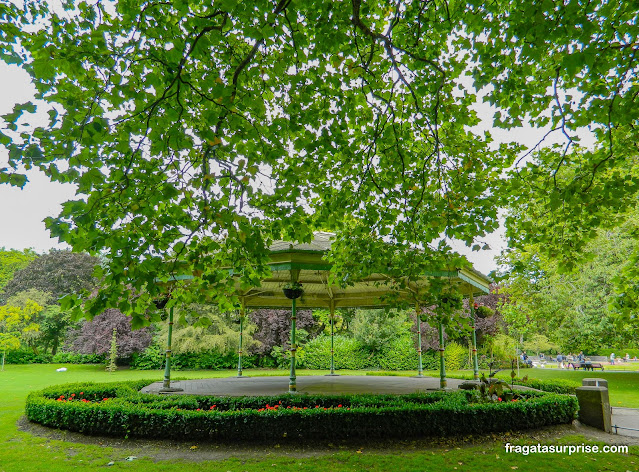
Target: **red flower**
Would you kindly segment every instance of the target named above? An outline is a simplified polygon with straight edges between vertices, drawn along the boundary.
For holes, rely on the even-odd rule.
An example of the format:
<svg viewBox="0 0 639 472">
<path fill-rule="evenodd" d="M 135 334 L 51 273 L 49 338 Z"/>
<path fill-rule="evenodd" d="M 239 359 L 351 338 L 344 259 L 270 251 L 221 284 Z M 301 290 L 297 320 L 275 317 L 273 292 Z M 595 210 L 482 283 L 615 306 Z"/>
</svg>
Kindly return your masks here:
<svg viewBox="0 0 639 472">
<path fill-rule="evenodd" d="M 501 402 L 502 402 L 502 398 L 500 397 L 498 397 L 498 401 Z"/>
</svg>

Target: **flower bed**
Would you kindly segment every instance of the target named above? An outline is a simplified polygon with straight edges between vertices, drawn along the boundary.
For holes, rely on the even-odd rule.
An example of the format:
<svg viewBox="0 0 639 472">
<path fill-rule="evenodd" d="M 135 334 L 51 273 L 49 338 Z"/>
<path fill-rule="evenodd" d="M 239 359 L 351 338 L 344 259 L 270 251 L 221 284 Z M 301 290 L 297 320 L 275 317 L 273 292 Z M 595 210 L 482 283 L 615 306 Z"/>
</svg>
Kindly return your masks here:
<svg viewBox="0 0 639 472">
<path fill-rule="evenodd" d="M 70 384 L 52 387 L 29 394 L 26 404 L 26 414 L 29 420 L 46 426 L 95 435 L 126 437 L 201 440 L 253 440 L 378 438 L 398 438 L 472 434 L 525 429 L 572 422 L 578 404 L 574 397 L 540 392 L 518 392 L 515 401 L 483 402 L 477 392 L 439 392 L 405 395 L 283 395 L 275 397 L 220 397 L 181 395 L 161 396 L 137 392 L 149 382 L 136 381 L 110 384 Z"/>
</svg>

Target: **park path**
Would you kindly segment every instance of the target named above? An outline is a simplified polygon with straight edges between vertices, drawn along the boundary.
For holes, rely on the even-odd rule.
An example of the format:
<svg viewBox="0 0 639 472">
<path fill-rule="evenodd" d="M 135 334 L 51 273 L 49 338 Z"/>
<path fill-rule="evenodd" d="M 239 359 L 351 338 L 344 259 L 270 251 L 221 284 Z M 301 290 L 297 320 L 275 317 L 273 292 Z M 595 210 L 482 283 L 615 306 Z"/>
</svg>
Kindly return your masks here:
<svg viewBox="0 0 639 472">
<path fill-rule="evenodd" d="M 634 437 L 639 438 L 639 409 L 628 408 L 612 407 L 612 418 L 611 422 L 613 426 L 612 432 L 619 435 Z"/>
</svg>

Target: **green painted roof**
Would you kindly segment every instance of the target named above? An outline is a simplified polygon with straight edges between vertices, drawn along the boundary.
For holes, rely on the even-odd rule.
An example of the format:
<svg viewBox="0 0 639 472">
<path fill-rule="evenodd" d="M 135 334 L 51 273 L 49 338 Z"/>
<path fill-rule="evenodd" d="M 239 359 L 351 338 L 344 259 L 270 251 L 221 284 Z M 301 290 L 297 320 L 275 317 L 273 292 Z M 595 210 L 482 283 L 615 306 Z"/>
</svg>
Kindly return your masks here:
<svg viewBox="0 0 639 472">
<path fill-rule="evenodd" d="M 363 307 L 380 307 L 387 306 L 397 301 L 412 303 L 415 291 L 427 291 L 432 279 L 446 277 L 465 295 L 479 295 L 489 292 L 490 278 L 471 268 L 445 270 L 426 273 L 417 281 L 412 283 L 413 293 L 409 290 L 399 291 L 392 286 L 392 282 L 383 274 L 373 274 L 346 287 L 341 287 L 330 283 L 330 263 L 323 258 L 331 248 L 331 241 L 335 234 L 324 232 L 316 232 L 311 243 L 299 243 L 287 241 L 275 241 L 269 248 L 271 252 L 271 276 L 264 278 L 259 287 L 254 287 L 240 294 L 245 306 L 260 307 L 288 307 L 291 303 L 283 294 L 282 289 L 285 284 L 293 280 L 299 281 L 303 285 L 304 293 L 297 306 L 318 308 Z"/>
</svg>

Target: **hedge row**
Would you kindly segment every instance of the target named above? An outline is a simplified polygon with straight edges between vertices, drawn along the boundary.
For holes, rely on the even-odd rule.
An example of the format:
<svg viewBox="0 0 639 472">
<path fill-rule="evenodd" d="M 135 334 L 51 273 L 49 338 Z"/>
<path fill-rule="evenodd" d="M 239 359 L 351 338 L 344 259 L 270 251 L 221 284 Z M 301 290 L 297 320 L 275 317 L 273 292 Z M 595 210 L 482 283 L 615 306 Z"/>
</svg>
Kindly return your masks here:
<svg viewBox="0 0 639 472">
<path fill-rule="evenodd" d="M 188 353 L 172 354 L 171 359 L 171 367 L 175 370 L 197 370 L 201 369 L 216 370 L 232 369 L 237 367 L 238 361 L 237 353 L 233 352 L 224 354 L 214 350 L 198 353 Z M 131 368 L 142 370 L 156 370 L 161 369 L 165 366 L 166 353 L 164 349 L 156 345 L 152 345 L 141 353 L 134 353 L 131 358 Z M 261 358 L 256 355 L 243 355 L 243 368 L 264 367 L 272 367 L 269 363 L 263 363 Z"/>
<path fill-rule="evenodd" d="M 374 368 L 390 371 L 416 370 L 418 365 L 418 356 L 415 343 L 411 336 L 404 336 L 389 340 L 388 344 L 377 353 L 372 354 L 355 339 L 337 334 L 334 338 L 334 352 L 335 369 L 341 369 L 358 370 Z M 331 356 L 331 336 L 321 335 L 308 342 L 302 349 L 302 366 L 306 368 L 320 370 L 329 368 Z M 445 355 L 447 368 L 454 371 L 468 367 L 468 349 L 456 343 L 451 343 L 446 346 Z M 422 357 L 422 365 L 425 370 L 435 370 L 439 368 L 439 352 L 435 350 L 424 350 Z"/>
<path fill-rule="evenodd" d="M 515 379 L 514 382 L 515 385 L 525 386 L 546 392 L 568 395 L 576 395 L 576 388 L 580 387 L 582 383 L 567 379 L 553 379 L 549 380 L 533 379 Z M 473 380 L 473 375 L 463 375 L 447 374 L 447 377 L 468 380 Z M 501 379 L 509 385 L 511 384 L 510 379 Z"/>
<path fill-rule="evenodd" d="M 17 351 L 7 351 L 5 354 L 5 364 L 44 364 L 52 362 L 52 354 L 36 354 L 32 351 L 15 350 Z"/>
<path fill-rule="evenodd" d="M 61 364 L 104 364 L 106 361 L 106 355 L 102 354 L 82 354 L 71 352 L 59 352 L 54 355 L 47 353 L 42 353 L 36 354 L 31 351 L 18 350 L 16 351 L 7 351 L 5 361 L 8 364 L 46 364 L 50 363 Z"/>
<path fill-rule="evenodd" d="M 149 381 L 137 381 L 117 384 L 77 384 L 52 387 L 28 395 L 25 413 L 30 420 L 43 425 L 87 434 L 126 437 L 225 441 L 230 440 L 270 440 L 295 439 L 398 438 L 474 434 L 525 429 L 572 422 L 578 405 L 574 397 L 538 392 L 518 392 L 519 400 L 511 402 L 481 402 L 477 392 L 439 392 L 405 395 L 285 395 L 270 397 L 158 396 L 136 392 Z"/>
</svg>

